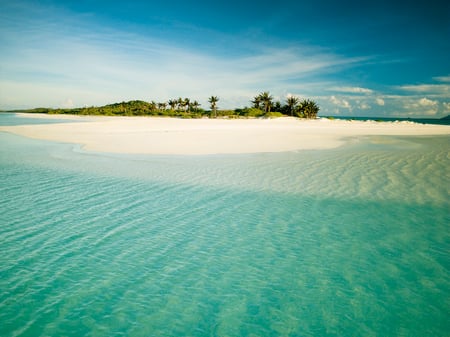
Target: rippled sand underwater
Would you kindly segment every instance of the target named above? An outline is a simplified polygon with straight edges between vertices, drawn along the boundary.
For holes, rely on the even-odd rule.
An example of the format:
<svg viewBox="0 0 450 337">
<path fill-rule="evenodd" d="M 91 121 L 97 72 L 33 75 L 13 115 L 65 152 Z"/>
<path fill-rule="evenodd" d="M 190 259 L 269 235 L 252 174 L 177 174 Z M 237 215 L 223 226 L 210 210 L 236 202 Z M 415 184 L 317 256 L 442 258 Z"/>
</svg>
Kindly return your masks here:
<svg viewBox="0 0 450 337">
<path fill-rule="evenodd" d="M 386 137 L 351 139 L 349 145 L 333 150 L 272 154 L 212 156 L 128 156 L 84 152 L 71 145 L 36 141 L 0 133 L 1 192 L 0 263 L 0 336 L 74 335 L 192 336 L 446 336 L 450 330 L 448 317 L 450 298 L 449 137 L 390 138 Z"/>
</svg>

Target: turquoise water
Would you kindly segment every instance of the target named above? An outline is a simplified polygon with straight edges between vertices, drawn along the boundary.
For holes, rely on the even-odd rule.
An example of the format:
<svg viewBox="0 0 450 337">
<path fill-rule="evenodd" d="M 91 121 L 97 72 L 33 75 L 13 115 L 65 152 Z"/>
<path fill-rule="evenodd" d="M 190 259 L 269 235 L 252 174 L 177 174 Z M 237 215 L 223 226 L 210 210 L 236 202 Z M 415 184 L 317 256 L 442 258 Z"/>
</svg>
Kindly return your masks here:
<svg viewBox="0 0 450 337">
<path fill-rule="evenodd" d="M 128 156 L 84 152 L 76 146 L 32 140 L 0 132 L 1 217 L 0 238 L 0 336 L 391 336 L 448 336 L 450 329 L 450 231 L 449 200 L 450 172 L 449 137 L 391 138 L 386 137 L 353 139 L 347 146 L 332 150 L 268 154 L 215 156 Z"/>
<path fill-rule="evenodd" d="M 28 125 L 39 124 L 47 124 L 64 123 L 68 123 L 73 122 L 73 120 L 63 119 L 43 118 L 39 118 L 33 117 L 31 113 L 29 118 L 26 114 L 22 114 L 10 113 L 0 112 L 0 126 Z"/>
</svg>

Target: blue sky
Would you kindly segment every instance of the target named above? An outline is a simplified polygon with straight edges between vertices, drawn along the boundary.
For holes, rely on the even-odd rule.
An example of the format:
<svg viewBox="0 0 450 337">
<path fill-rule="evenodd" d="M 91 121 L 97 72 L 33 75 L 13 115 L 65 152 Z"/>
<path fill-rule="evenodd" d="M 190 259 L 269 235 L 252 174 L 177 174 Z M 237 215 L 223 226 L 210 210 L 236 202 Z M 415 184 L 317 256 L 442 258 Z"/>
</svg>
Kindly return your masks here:
<svg viewBox="0 0 450 337">
<path fill-rule="evenodd" d="M 420 117 L 442 117 L 450 113 L 450 6 L 448 1 L 310 1 L 237 1 L 233 0 L 199 1 L 115 1 L 93 0 L 55 1 L 0 0 L 0 109 L 15 109 L 35 107 L 74 107 L 100 105 L 134 99 L 160 102 L 179 97 L 187 97 L 198 100 L 204 108 L 208 108 L 207 98 L 212 95 L 220 96 L 219 108 L 249 107 L 251 98 L 263 91 L 270 91 L 274 98 L 283 102 L 290 95 L 317 100 L 321 109 L 320 115 Z"/>
</svg>

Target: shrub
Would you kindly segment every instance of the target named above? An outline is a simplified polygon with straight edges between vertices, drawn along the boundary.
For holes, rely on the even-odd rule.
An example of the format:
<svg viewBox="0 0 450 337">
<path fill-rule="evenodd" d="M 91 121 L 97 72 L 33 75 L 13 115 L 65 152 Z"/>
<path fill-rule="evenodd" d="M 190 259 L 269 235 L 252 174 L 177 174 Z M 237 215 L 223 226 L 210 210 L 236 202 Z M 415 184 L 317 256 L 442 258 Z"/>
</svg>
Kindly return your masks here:
<svg viewBox="0 0 450 337">
<path fill-rule="evenodd" d="M 245 108 L 243 109 L 236 109 L 235 112 L 237 112 L 240 116 L 253 117 L 259 117 L 264 115 L 264 113 L 262 110 L 255 108 Z"/>
<path fill-rule="evenodd" d="M 274 111 L 273 112 L 269 112 L 264 114 L 264 117 L 269 118 L 275 118 L 284 117 L 285 115 L 280 112 Z"/>
</svg>

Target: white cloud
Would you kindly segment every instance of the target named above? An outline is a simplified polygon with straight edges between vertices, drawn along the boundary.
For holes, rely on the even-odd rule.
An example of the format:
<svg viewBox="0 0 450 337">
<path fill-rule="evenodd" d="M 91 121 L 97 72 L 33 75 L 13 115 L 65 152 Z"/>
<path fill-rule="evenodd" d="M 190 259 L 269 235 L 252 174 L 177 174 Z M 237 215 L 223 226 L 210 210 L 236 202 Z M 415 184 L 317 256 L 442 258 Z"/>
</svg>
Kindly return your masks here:
<svg viewBox="0 0 450 337">
<path fill-rule="evenodd" d="M 330 96 L 322 96 L 318 101 L 321 106 L 321 110 L 324 115 L 329 114 L 336 114 L 360 116 L 386 116 L 409 117 L 430 117 L 435 118 L 450 114 L 450 101 L 442 101 L 429 96 L 424 96 L 418 97 L 414 95 L 410 96 L 402 95 L 393 95 L 383 94 L 383 96 L 374 97 L 370 96 L 340 96 L 336 95 Z"/>
<path fill-rule="evenodd" d="M 404 109 L 406 109 L 408 114 L 415 115 L 415 114 L 420 115 L 424 115 L 431 116 L 436 115 L 438 111 L 439 103 L 438 101 L 431 100 L 425 97 L 417 100 L 410 100 L 404 103 Z"/>
<path fill-rule="evenodd" d="M 285 96 L 286 99 L 293 97 L 295 97 L 297 96 L 291 93 L 287 93 Z"/>
<path fill-rule="evenodd" d="M 29 47 L 29 52 L 11 57 L 0 57 L 3 64 L 8 70 L 6 79 L 18 85 L 25 84 L 41 87 L 46 84 L 66 89 L 65 97 L 71 97 L 71 90 L 78 91 L 85 90 L 92 93 L 85 100 L 98 95 L 110 96 L 109 103 L 126 97 L 144 99 L 166 100 L 172 97 L 188 96 L 205 101 L 210 94 L 230 97 L 230 99 L 250 93 L 250 97 L 262 90 L 276 91 L 286 87 L 285 80 L 289 78 L 300 78 L 312 72 L 319 73 L 353 60 L 346 60 L 328 54 L 302 55 L 301 50 L 287 49 L 283 51 L 261 50 L 256 56 L 236 57 L 232 59 L 224 59 L 219 56 L 205 54 L 184 49 L 158 41 L 144 39 L 126 42 L 130 38 L 122 37 L 120 46 L 108 43 L 106 36 L 98 36 L 95 41 L 86 41 L 82 43 L 69 39 L 59 42 L 57 49 L 43 44 Z M 21 89 L 21 100 L 35 106 L 35 102 Z M 55 92 L 43 92 L 41 98 L 45 97 L 53 101 Z M 14 92 L 3 86 L 9 84 L 3 83 L 0 90 Z M 56 97 L 61 103 L 64 97 Z M 109 102 L 96 102 L 100 104 Z"/>
<path fill-rule="evenodd" d="M 372 107 L 365 102 L 362 102 L 361 104 L 360 102 L 359 109 L 363 110 L 367 110 L 371 108 Z"/>
<path fill-rule="evenodd" d="M 0 62 L 3 71 L 0 86 L 0 96 L 7 96 L 7 102 L 0 99 L 0 107 L 15 108 L 10 103 L 19 101 L 21 106 L 33 107 L 37 104 L 49 106 L 63 106 L 67 97 L 71 98 L 76 106 L 83 104 L 96 105 L 130 99 L 165 100 L 180 96 L 187 96 L 198 100 L 205 106 L 208 97 L 213 94 L 220 96 L 222 108 L 248 105 L 251 98 L 260 91 L 268 90 L 275 96 L 283 97 L 285 92 L 302 92 L 308 98 L 324 87 L 313 87 L 323 73 L 339 72 L 343 67 L 350 67 L 365 61 L 364 57 L 344 57 L 318 47 L 283 45 L 271 49 L 254 41 L 248 43 L 234 36 L 223 36 L 219 39 L 211 39 L 205 49 L 197 44 L 189 46 L 189 39 L 182 41 L 154 38 L 150 27 L 145 34 L 131 32 L 98 24 L 94 13 L 79 14 L 70 12 L 62 6 L 49 9 L 43 5 L 36 4 L 22 8 L 28 14 L 19 20 L 0 14 L 0 44 L 8 47 L 0 55 Z M 232 42 L 232 47 L 222 41 Z M 58 89 L 46 91 L 47 87 Z"/>
<path fill-rule="evenodd" d="M 332 91 L 348 93 L 361 94 L 369 94 L 373 93 L 373 90 L 367 88 L 357 87 L 332 87 L 328 90 Z"/>
<path fill-rule="evenodd" d="M 267 48 L 263 45 L 252 44 L 250 53 L 224 57 L 213 45 L 209 49 L 199 48 L 197 44 L 190 47 L 174 41 L 152 38 L 150 34 L 142 35 L 98 26 L 93 18 L 55 11 L 47 14 L 45 20 L 41 20 L 42 15 L 29 15 L 26 20 L 9 20 L 8 25 L 0 22 L 0 43 L 8 47 L 0 54 L 0 63 L 2 67 L 2 80 L 0 84 L 1 108 L 14 108 L 18 102 L 21 107 L 33 107 L 37 105 L 54 106 L 69 106 L 68 96 L 77 107 L 81 104 L 98 105 L 130 99 L 165 100 L 179 96 L 195 98 L 206 107 L 208 97 L 213 94 L 221 96 L 221 108 L 249 105 L 249 100 L 260 91 L 269 90 L 275 96 L 282 96 L 281 90 L 294 90 L 301 78 L 319 76 L 325 72 L 338 72 L 341 68 L 361 63 L 365 58 L 347 58 L 312 47 Z M 39 7 L 34 14 L 41 13 Z"/>
<path fill-rule="evenodd" d="M 330 102 L 336 106 L 340 108 L 343 108 L 351 110 L 352 108 L 348 100 L 347 100 L 343 98 L 338 98 L 334 95 L 330 97 Z"/>
<path fill-rule="evenodd" d="M 437 106 L 438 102 L 436 101 L 431 100 L 424 97 L 418 101 L 418 104 L 423 107 L 433 107 Z"/>
<path fill-rule="evenodd" d="M 441 82 L 450 82 L 450 75 L 448 76 L 443 76 L 433 77 L 434 80 Z"/>
<path fill-rule="evenodd" d="M 384 99 L 380 98 L 376 98 L 375 103 L 376 101 L 376 104 L 380 106 L 384 106 L 385 104 L 385 103 Z"/>
<path fill-rule="evenodd" d="M 402 90 L 412 92 L 431 95 L 445 97 L 450 97 L 450 85 L 448 84 L 419 84 L 417 85 L 407 85 L 399 86 L 398 88 Z"/>
</svg>

